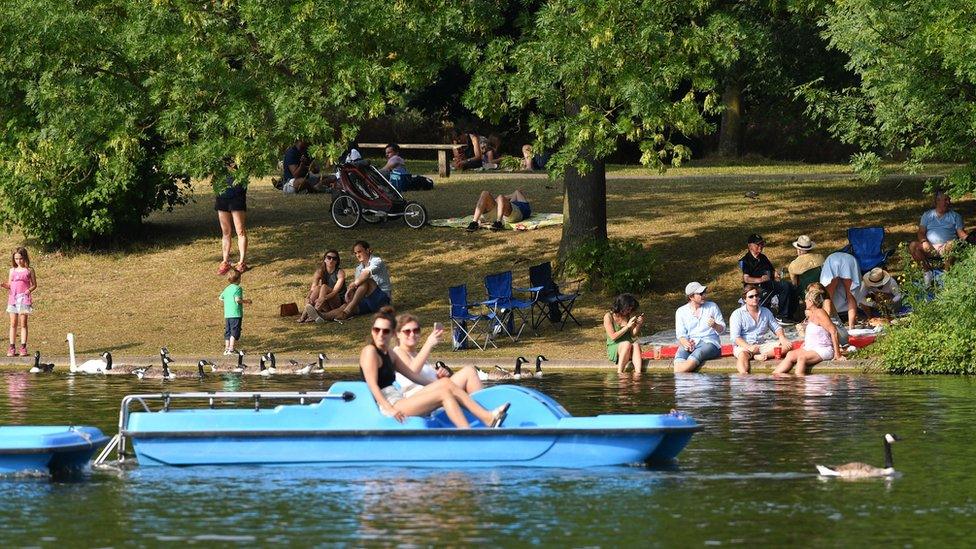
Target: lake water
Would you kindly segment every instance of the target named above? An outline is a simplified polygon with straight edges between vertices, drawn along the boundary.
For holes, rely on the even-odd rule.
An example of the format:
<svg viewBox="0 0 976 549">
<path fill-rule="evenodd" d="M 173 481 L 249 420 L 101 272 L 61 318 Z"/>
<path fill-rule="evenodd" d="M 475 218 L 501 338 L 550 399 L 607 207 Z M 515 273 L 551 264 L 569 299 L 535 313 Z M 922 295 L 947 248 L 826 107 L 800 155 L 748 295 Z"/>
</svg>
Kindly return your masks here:
<svg viewBox="0 0 976 549">
<path fill-rule="evenodd" d="M 905 545 L 970 545 L 971 518 L 976 512 L 976 479 L 972 445 L 976 408 L 973 379 L 954 377 L 887 377 L 816 375 L 801 379 L 697 374 L 678 376 L 645 374 L 638 379 L 604 372 L 558 372 L 525 383 L 555 396 L 574 416 L 608 412 L 661 413 L 677 407 L 704 425 L 673 466 L 658 468 L 636 466 L 578 470 L 517 468 L 455 471 L 391 468 L 318 469 L 314 468 L 135 468 L 121 472 L 96 471 L 79 480 L 62 482 L 41 478 L 0 478 L 0 541 L 4 546 L 263 545 L 381 545 L 476 544 L 565 546 L 783 544 L 811 546 Z M 121 377 L 34 376 L 16 373 L 0 374 L 0 424 L 92 424 L 110 435 L 116 433 L 119 401 L 128 393 L 191 390 L 324 390 L 335 380 L 353 376 L 348 372 L 310 379 L 290 378 L 163 382 Z M 894 446 L 895 465 L 904 475 L 891 480 L 844 481 L 819 479 L 813 463 L 836 464 L 854 460 L 883 465 L 882 436 L 890 431 L 904 439 Z"/>
</svg>

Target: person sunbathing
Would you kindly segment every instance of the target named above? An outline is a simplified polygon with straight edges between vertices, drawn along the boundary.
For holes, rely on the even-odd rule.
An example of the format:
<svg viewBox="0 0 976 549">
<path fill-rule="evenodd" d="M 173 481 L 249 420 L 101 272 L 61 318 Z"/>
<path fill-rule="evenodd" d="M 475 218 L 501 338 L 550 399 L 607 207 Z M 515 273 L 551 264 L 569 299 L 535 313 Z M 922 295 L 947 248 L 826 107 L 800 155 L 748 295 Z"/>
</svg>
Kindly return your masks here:
<svg viewBox="0 0 976 549">
<path fill-rule="evenodd" d="M 368 344 L 361 350 L 359 363 L 362 375 L 376 401 L 381 413 L 402 423 L 407 416 L 424 416 L 441 406 L 456 428 L 470 428 L 469 423 L 464 413 L 465 408 L 486 426 L 492 428 L 501 427 L 507 415 L 509 403 L 505 403 L 490 412 L 475 401 L 466 392 L 446 378 L 436 380 L 410 396 L 405 396 L 395 384 L 395 378 L 397 371 L 416 383 L 423 383 L 422 379 L 400 361 L 395 361 L 391 356 L 389 345 L 396 327 L 395 310 L 387 305 L 374 315 Z"/>
<path fill-rule="evenodd" d="M 474 231 L 480 229 L 480 217 L 495 208 L 496 219 L 490 226 L 491 230 L 500 230 L 504 228 L 503 221 L 512 224 L 517 223 L 531 216 L 532 212 L 530 204 L 521 190 L 516 189 L 513 193 L 506 195 L 493 196 L 489 191 L 483 191 L 479 197 L 473 215 L 473 219 L 467 227 L 467 231 Z"/>
</svg>

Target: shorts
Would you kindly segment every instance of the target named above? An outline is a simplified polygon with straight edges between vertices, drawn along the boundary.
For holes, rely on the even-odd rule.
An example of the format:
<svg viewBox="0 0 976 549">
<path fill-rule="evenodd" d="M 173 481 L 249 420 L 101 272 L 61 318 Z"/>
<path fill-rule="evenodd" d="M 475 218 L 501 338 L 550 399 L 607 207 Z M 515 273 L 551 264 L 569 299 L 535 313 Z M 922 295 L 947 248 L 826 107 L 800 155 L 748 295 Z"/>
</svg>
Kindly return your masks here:
<svg viewBox="0 0 976 549">
<path fill-rule="evenodd" d="M 780 344 L 777 342 L 768 342 L 759 344 L 759 353 L 767 356 L 768 357 L 772 357 L 774 353 L 776 348 Z M 733 346 L 733 356 L 737 358 L 746 350 L 738 345 Z"/>
<path fill-rule="evenodd" d="M 358 307 L 358 314 L 362 315 L 372 313 L 377 311 L 382 307 L 390 304 L 391 301 L 389 296 L 384 291 L 377 287 L 373 292 L 363 298 Z"/>
<path fill-rule="evenodd" d="M 511 201 L 512 210 L 510 214 L 504 217 L 504 220 L 509 223 L 516 223 L 531 216 L 531 208 L 528 202 L 516 201 Z"/>
<path fill-rule="evenodd" d="M 283 193 L 290 194 L 296 194 L 295 185 L 295 177 L 287 181 L 283 184 L 281 189 Z"/>
<path fill-rule="evenodd" d="M 675 361 L 693 359 L 701 366 L 705 361 L 721 357 L 721 348 L 710 342 L 698 342 L 691 354 L 679 345 L 674 359 Z"/>
<path fill-rule="evenodd" d="M 31 304 L 16 304 L 12 305 L 8 305 L 7 309 L 7 313 L 14 314 L 29 314 L 33 312 Z"/>
<path fill-rule="evenodd" d="M 399 401 L 405 398 L 404 394 L 394 385 L 390 385 L 381 389 L 381 392 L 387 400 L 391 406 L 395 405 Z"/>
<path fill-rule="evenodd" d="M 834 352 L 832 347 L 824 347 L 808 348 L 804 347 L 803 350 L 813 351 L 817 353 L 823 361 L 827 361 L 831 360 L 834 356 Z"/>
<path fill-rule="evenodd" d="M 246 189 L 239 187 L 230 187 L 215 198 L 215 210 L 228 212 L 237 211 L 246 211 Z"/>
<path fill-rule="evenodd" d="M 232 336 L 235 340 L 239 340 L 241 336 L 242 318 L 238 317 L 234 317 L 232 318 L 225 318 L 225 331 L 224 338 L 229 340 Z"/>
</svg>

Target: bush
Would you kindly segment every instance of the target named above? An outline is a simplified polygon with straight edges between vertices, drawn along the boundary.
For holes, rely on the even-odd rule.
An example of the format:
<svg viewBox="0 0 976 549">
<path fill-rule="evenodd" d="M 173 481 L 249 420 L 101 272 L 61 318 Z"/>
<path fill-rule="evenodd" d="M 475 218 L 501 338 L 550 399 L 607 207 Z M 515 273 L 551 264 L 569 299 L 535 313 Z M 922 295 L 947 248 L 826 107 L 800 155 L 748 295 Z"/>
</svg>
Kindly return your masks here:
<svg viewBox="0 0 976 549">
<path fill-rule="evenodd" d="M 883 369 L 891 373 L 932 374 L 976 374 L 976 346 L 973 341 L 976 330 L 976 248 L 969 246 L 957 246 L 958 260 L 945 275 L 943 287 L 932 294 L 922 289 L 921 272 L 916 269 L 907 269 L 904 284 L 905 298 L 914 312 L 902 322 L 890 326 L 876 344 L 865 349 L 870 355 L 878 358 Z"/>
<path fill-rule="evenodd" d="M 611 239 L 605 241 L 601 240 L 590 241 L 576 248 L 567 258 L 565 266 L 567 275 L 584 277 L 589 287 L 601 287 L 604 292 L 610 295 L 616 295 L 622 293 L 643 293 L 651 288 L 656 278 L 659 262 L 653 252 L 645 249 L 641 243 L 635 240 Z"/>
</svg>

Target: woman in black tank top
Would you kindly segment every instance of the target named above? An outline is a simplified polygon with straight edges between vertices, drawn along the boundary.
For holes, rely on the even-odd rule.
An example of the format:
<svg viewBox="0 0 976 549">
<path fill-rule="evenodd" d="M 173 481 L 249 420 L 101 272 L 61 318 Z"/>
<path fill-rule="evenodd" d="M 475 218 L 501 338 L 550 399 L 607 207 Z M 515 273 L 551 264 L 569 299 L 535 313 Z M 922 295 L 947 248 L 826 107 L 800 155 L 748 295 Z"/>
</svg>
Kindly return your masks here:
<svg viewBox="0 0 976 549">
<path fill-rule="evenodd" d="M 399 358 L 390 354 L 390 345 L 396 325 L 392 307 L 385 307 L 373 317 L 369 344 L 362 349 L 360 356 L 360 367 L 364 380 L 372 393 L 382 413 L 402 423 L 407 416 L 424 416 L 441 406 L 457 428 L 468 428 L 469 424 L 461 408 L 467 409 L 485 426 L 500 427 L 506 416 L 510 404 L 506 403 L 492 411 L 488 411 L 471 398 L 465 391 L 446 378 L 442 378 L 405 398 L 394 383 L 396 370 L 414 382 L 422 381 Z"/>
</svg>

